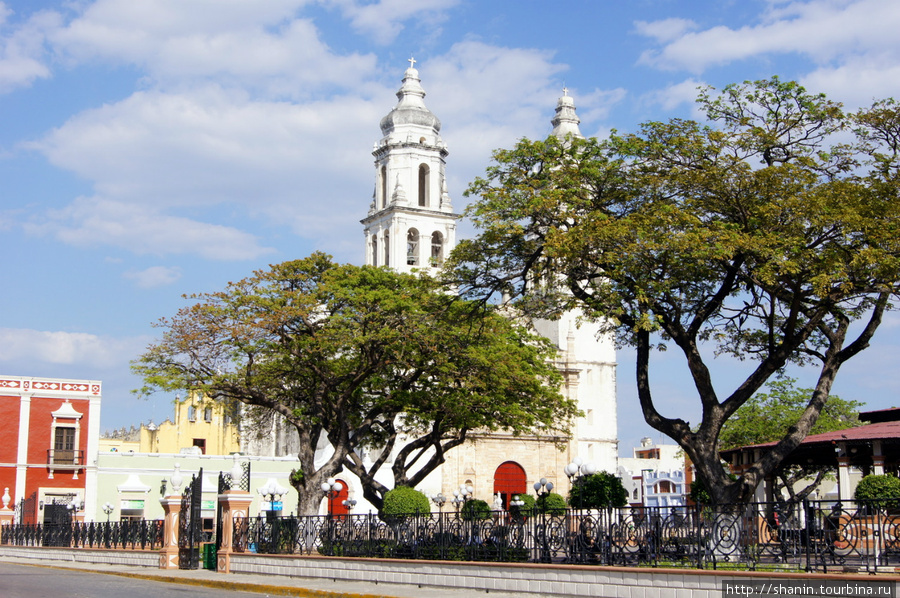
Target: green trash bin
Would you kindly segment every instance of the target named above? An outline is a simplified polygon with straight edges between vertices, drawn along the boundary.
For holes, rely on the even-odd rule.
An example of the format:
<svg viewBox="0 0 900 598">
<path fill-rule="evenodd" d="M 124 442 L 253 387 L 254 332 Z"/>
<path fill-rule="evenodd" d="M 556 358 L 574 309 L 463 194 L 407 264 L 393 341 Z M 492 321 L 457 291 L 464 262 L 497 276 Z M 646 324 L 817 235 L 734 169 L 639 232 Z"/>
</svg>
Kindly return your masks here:
<svg viewBox="0 0 900 598">
<path fill-rule="evenodd" d="M 203 568 L 209 570 L 217 571 L 217 549 L 215 543 L 203 543 L 201 546 L 201 559 Z"/>
</svg>

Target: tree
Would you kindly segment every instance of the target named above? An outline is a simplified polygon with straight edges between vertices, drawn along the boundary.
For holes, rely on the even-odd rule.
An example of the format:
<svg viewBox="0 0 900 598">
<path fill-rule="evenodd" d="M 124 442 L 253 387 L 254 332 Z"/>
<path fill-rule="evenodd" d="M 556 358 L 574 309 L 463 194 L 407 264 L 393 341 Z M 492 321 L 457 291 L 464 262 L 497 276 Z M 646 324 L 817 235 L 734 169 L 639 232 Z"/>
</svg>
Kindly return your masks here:
<svg viewBox="0 0 900 598">
<path fill-rule="evenodd" d="M 570 490 L 568 498 L 568 504 L 573 507 L 581 509 L 599 509 L 611 507 L 621 507 L 627 504 L 628 494 L 620 478 L 607 472 L 598 472 L 593 474 L 583 476 L 575 481 Z"/>
<path fill-rule="evenodd" d="M 560 374 L 548 363 L 556 348 L 508 319 L 490 311 L 479 313 L 457 297 L 447 294 L 430 278 L 396 273 L 387 269 L 334 264 L 325 254 L 315 253 L 309 258 L 277 264 L 219 292 L 190 296 L 199 302 L 179 310 L 176 316 L 157 323 L 164 333 L 132 366 L 145 379 L 144 391 L 185 389 L 216 400 L 235 400 L 282 417 L 297 430 L 300 438 L 299 462 L 302 475 L 291 476 L 300 496 L 299 514 L 315 513 L 322 497 L 318 487 L 345 467 L 360 478 L 365 497 L 380 509 L 387 487 L 375 480 L 376 473 L 390 461 L 395 486 L 414 486 L 443 462 L 447 451 L 463 443 L 471 429 L 565 435 L 578 408 L 558 393 Z M 317 448 L 327 446 L 334 452 L 322 463 L 315 460 Z M 362 459 L 368 449 L 372 462 Z"/>
<path fill-rule="evenodd" d="M 802 415 L 813 389 L 798 389 L 794 387 L 796 380 L 785 376 L 767 383 L 769 392 L 756 394 L 740 407 L 724 425 L 718 441 L 721 450 L 778 441 Z M 826 465 L 792 465 L 778 467 L 775 472 L 775 495 L 780 497 L 782 488 L 788 492 L 790 502 L 798 502 L 805 499 L 833 472 L 834 468 Z M 809 434 L 817 434 L 859 426 L 858 411 L 862 404 L 856 401 L 843 399 L 830 394 Z M 806 484 L 798 491 L 794 489 L 801 480 Z"/>
<path fill-rule="evenodd" d="M 808 94 L 800 85 L 775 79 L 726 87 L 717 97 L 707 88 L 697 99 L 710 124 L 678 119 L 646 123 L 633 135 L 612 134 L 608 139 L 522 140 L 513 150 L 497 150 L 487 174 L 470 185 L 467 194 L 479 197 L 466 211 L 480 232 L 477 238 L 461 243 L 454 254 L 452 277 L 466 296 L 486 302 L 502 294 L 531 316 L 552 317 L 574 307 L 605 323 L 621 345 L 635 349 L 637 392 L 645 421 L 680 444 L 718 503 L 750 500 L 755 488 L 811 431 L 842 365 L 867 347 L 898 289 L 900 274 L 900 212 L 898 203 L 900 114 L 894 101 L 883 101 L 849 116 L 822 95 Z M 718 439 L 724 423 L 772 377 L 791 364 L 815 366 L 818 372 L 816 384 L 795 424 L 737 480 L 731 482 L 719 464 Z M 650 378 L 651 353 L 670 344 L 680 352 L 702 408 L 698 425 L 661 411 Z M 744 379 L 729 390 L 714 387 L 708 350 L 749 362 Z"/>
</svg>

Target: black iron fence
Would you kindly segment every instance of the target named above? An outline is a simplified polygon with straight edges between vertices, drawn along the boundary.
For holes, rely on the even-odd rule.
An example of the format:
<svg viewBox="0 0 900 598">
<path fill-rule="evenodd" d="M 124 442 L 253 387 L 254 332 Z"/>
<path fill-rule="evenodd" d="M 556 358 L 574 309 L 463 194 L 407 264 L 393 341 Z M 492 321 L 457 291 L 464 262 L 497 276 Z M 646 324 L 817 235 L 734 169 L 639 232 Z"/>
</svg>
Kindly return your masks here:
<svg viewBox="0 0 900 598">
<path fill-rule="evenodd" d="M 804 502 L 799 504 L 759 503 L 710 507 L 625 508 L 598 511 L 526 512 L 513 516 L 505 512 L 495 512 L 485 519 L 467 519 L 455 513 L 430 513 L 382 518 L 375 514 L 330 516 L 234 518 L 234 551 L 244 552 L 453 560 L 586 563 L 629 566 L 762 569 L 794 571 L 875 570 L 900 565 L 900 509 L 877 503 Z"/>
<path fill-rule="evenodd" d="M 157 550 L 163 546 L 164 534 L 164 520 L 129 520 L 113 522 L 75 522 L 68 524 L 13 524 L 3 527 L 0 533 L 0 544 L 20 546 L 47 546 L 89 548 L 106 548 L 132 550 Z"/>
</svg>

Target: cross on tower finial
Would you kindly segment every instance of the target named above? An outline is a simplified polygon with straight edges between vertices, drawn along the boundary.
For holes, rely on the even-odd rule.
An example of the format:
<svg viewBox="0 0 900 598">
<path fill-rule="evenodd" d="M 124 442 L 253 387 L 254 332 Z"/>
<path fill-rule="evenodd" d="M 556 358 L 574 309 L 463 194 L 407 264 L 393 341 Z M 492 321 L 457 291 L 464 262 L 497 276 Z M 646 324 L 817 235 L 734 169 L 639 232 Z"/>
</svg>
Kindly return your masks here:
<svg viewBox="0 0 900 598">
<path fill-rule="evenodd" d="M 568 96 L 568 91 L 569 91 L 567 87 L 565 85 L 562 90 L 564 94 L 564 96 Z"/>
<path fill-rule="evenodd" d="M 412 56 L 411 58 L 407 60 L 410 62 L 410 68 L 414 68 L 414 63 L 415 65 L 416 61 Z"/>
</svg>

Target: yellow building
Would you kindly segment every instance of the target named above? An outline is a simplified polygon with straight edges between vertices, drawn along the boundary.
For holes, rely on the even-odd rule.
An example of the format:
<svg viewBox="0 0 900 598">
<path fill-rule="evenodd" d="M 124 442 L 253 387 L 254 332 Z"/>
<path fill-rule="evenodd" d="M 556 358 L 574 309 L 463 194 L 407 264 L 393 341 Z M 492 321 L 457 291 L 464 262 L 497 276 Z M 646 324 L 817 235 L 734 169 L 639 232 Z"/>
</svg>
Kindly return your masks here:
<svg viewBox="0 0 900 598">
<path fill-rule="evenodd" d="M 122 430 L 100 440 L 100 452 L 121 452 L 170 454 L 175 453 L 190 453 L 212 455 L 227 455 L 241 451 L 238 427 L 232 416 L 233 411 L 219 402 L 203 401 L 195 396 L 182 400 L 176 397 L 174 422 L 168 419 L 157 426 L 152 422 L 130 431 Z"/>
</svg>

